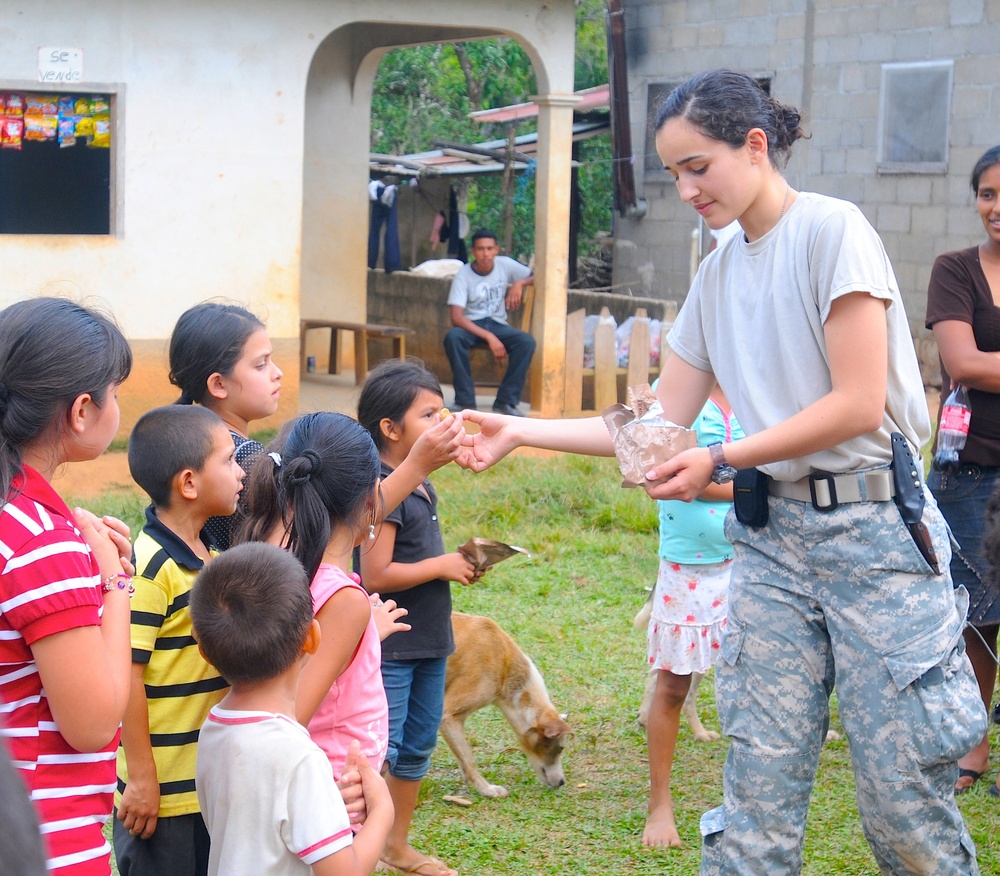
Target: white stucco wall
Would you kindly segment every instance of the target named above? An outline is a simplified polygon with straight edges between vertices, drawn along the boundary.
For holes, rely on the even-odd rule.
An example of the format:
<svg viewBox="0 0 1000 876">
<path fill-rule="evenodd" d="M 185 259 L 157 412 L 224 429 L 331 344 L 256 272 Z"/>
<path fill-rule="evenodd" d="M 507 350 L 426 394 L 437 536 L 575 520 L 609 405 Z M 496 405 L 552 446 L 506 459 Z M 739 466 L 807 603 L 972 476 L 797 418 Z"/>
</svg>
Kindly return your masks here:
<svg viewBox="0 0 1000 876">
<path fill-rule="evenodd" d="M 207 296 L 222 295 L 250 302 L 267 314 L 273 334 L 287 337 L 296 333 L 303 102 L 302 85 L 311 54 L 308 25 L 290 3 L 281 29 L 259 7 L 254 14 L 237 14 L 238 3 L 164 4 L 94 2 L 86 4 L 23 3 L 0 14 L 5 51 L 0 54 L 0 86 L 30 86 L 35 75 L 38 45 L 82 47 L 85 79 L 74 92 L 108 83 L 120 89 L 116 130 L 118 233 L 110 237 L 88 236 L 6 235 L 0 237 L 0 303 L 52 288 L 104 299 L 133 339 L 165 338 L 180 311 Z"/>
<path fill-rule="evenodd" d="M 104 0 L 81 3 L 8 0 L 0 9 L 0 90 L 50 90 L 36 80 L 39 46 L 82 48 L 85 79 L 64 91 L 115 90 L 118 96 L 112 173 L 119 211 L 112 236 L 0 235 L 0 306 L 26 296 L 48 292 L 104 301 L 155 368 L 163 370 L 162 344 L 182 310 L 208 297 L 221 296 L 245 302 L 266 318 L 272 338 L 284 340 L 283 365 L 294 378 L 299 312 L 359 319 L 364 316 L 370 83 L 385 46 L 505 32 L 520 40 L 535 63 L 540 89 L 557 94 L 573 91 L 573 0 L 434 0 L 283 0 L 279 3 L 181 0 L 166 4 Z M 312 278 L 311 290 L 303 293 L 303 276 Z M 325 292 L 336 279 L 332 301 Z M 326 40 L 326 56 L 316 54 Z"/>
</svg>

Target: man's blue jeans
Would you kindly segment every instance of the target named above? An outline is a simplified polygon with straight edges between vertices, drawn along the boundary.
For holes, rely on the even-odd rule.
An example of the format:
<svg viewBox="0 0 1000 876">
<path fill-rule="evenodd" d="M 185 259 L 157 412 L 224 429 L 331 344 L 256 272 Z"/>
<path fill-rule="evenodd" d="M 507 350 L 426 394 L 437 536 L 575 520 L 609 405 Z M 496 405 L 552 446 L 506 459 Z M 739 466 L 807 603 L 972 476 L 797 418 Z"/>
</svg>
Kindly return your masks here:
<svg viewBox="0 0 1000 876">
<path fill-rule="evenodd" d="M 506 348 L 508 356 L 508 365 L 496 396 L 496 404 L 515 407 L 521 402 L 521 394 L 536 346 L 534 336 L 495 320 L 488 318 L 474 321 L 476 325 L 494 334 Z M 444 345 L 452 370 L 456 406 L 460 408 L 476 408 L 476 393 L 470 365 L 470 350 L 476 346 L 486 346 L 485 341 L 467 330 L 454 326 L 445 336 Z"/>
</svg>

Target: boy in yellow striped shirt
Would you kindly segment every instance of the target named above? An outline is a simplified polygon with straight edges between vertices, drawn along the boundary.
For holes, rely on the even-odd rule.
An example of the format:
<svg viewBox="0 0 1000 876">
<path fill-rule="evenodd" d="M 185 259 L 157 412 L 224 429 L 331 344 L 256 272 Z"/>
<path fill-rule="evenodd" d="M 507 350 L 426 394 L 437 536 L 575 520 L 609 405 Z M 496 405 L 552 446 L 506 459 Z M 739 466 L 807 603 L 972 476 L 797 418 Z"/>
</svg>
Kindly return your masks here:
<svg viewBox="0 0 1000 876">
<path fill-rule="evenodd" d="M 209 836 L 200 812 L 195 786 L 196 747 L 200 728 L 212 707 L 223 697 L 228 684 L 200 654 L 192 634 L 189 601 L 191 587 L 197 573 L 218 550 L 202 530 L 209 517 L 234 514 L 244 474 L 234 458 L 234 442 L 223 420 L 204 407 L 173 405 L 152 410 L 138 420 L 130 437 L 128 455 L 131 476 L 151 498 L 144 526 L 133 544 L 134 584 L 131 618 L 133 681 L 118 754 L 118 787 L 115 797 L 114 846 L 120 876 L 201 876 L 207 872 Z"/>
</svg>

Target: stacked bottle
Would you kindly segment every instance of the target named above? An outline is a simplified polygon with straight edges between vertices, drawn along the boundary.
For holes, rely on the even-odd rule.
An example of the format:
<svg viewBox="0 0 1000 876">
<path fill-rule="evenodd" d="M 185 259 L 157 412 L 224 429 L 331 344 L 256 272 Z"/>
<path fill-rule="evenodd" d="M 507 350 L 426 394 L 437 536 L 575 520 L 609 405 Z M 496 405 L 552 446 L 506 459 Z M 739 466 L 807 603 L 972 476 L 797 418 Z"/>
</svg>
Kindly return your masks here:
<svg viewBox="0 0 1000 876">
<path fill-rule="evenodd" d="M 939 468 L 957 467 L 959 463 L 959 453 L 965 446 L 968 436 L 971 417 L 971 409 L 967 390 L 962 384 L 958 384 L 948 397 L 942 409 L 939 424 L 936 450 L 934 459 L 935 465 Z"/>
</svg>

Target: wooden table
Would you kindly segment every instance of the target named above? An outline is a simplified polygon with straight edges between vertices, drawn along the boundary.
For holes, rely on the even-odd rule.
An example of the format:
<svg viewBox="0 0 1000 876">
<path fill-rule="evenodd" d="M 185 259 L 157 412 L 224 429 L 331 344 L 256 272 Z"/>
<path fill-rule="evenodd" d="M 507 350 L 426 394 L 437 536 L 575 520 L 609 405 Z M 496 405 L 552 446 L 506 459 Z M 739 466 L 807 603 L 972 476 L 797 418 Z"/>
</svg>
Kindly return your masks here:
<svg viewBox="0 0 1000 876">
<path fill-rule="evenodd" d="M 334 374 L 339 373 L 338 345 L 340 331 L 353 332 L 354 338 L 356 384 L 362 384 L 368 372 L 368 341 L 372 339 L 388 339 L 392 341 L 394 358 L 405 359 L 405 344 L 406 336 L 413 333 L 412 329 L 397 326 L 318 319 L 300 319 L 300 352 L 302 373 L 306 373 L 306 338 L 309 331 L 315 329 L 330 329 L 329 364 L 327 373 Z"/>
</svg>

